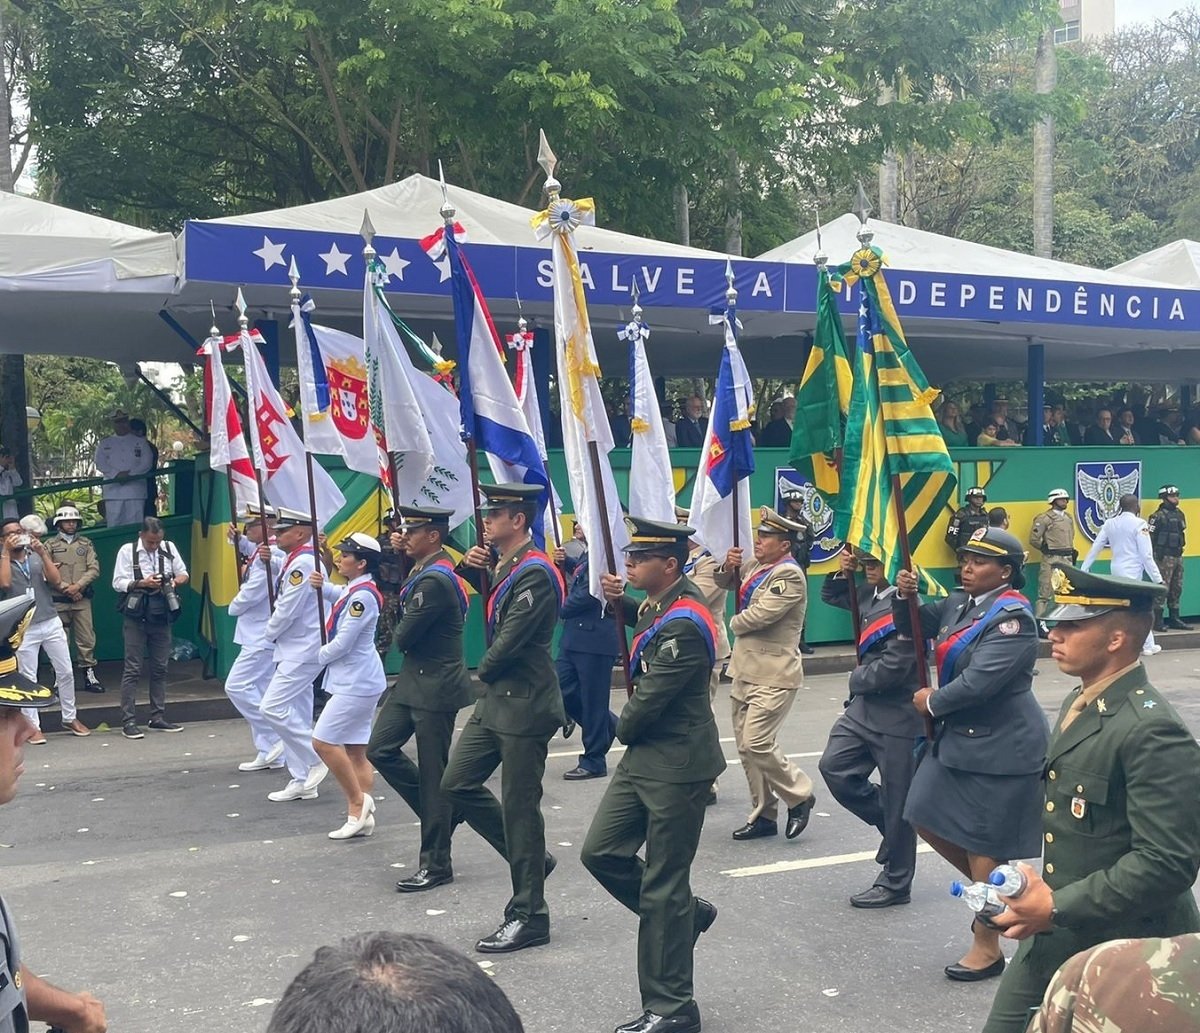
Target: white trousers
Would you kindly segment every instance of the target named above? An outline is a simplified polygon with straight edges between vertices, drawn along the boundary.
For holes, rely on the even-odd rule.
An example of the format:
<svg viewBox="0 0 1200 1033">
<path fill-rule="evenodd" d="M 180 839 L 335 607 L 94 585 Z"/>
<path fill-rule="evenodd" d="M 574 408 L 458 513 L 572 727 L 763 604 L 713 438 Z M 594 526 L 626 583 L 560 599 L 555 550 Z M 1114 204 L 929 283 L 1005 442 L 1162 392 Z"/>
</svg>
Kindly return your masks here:
<svg viewBox="0 0 1200 1033">
<path fill-rule="evenodd" d="M 230 670 L 225 683 L 226 694 L 237 710 L 248 722 L 256 750 L 264 754 L 270 752 L 281 738 L 261 712 L 261 703 L 267 686 L 273 677 L 275 665 L 273 645 L 261 646 L 242 646 Z"/>
<path fill-rule="evenodd" d="M 1140 564 L 1128 567 L 1124 564 L 1114 563 L 1109 566 L 1112 574 L 1137 580 L 1143 580 L 1143 569 Z M 1143 645 L 1143 652 L 1151 652 L 1156 645 L 1152 629 L 1148 634 Z"/>
<path fill-rule="evenodd" d="M 260 702 L 260 712 L 265 721 L 283 742 L 286 764 L 293 779 L 303 780 L 319 759 L 312 745 L 313 719 L 313 683 L 322 669 L 320 663 L 286 660 L 278 663 Z"/>
<path fill-rule="evenodd" d="M 55 671 L 56 690 L 60 701 L 63 723 L 68 724 L 77 718 L 74 676 L 67 636 L 60 619 L 56 616 L 50 619 L 30 624 L 17 651 L 18 671 L 24 676 L 36 682 L 38 671 L 39 651 L 44 650 Z M 35 726 L 40 727 L 39 710 L 34 708 L 22 708 L 22 712 Z"/>
<path fill-rule="evenodd" d="M 110 528 L 131 525 L 140 525 L 144 519 L 145 499 L 144 495 L 136 498 L 104 498 L 105 525 Z"/>
</svg>

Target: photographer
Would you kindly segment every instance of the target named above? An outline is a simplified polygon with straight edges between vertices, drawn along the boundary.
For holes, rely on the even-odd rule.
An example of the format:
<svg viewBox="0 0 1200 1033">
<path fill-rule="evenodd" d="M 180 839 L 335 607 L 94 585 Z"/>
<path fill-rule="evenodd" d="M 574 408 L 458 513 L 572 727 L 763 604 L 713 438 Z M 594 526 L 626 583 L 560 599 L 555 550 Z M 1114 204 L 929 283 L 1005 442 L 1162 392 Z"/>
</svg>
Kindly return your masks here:
<svg viewBox="0 0 1200 1033">
<path fill-rule="evenodd" d="M 119 607 L 123 617 L 124 661 L 121 689 L 124 737 L 141 740 L 143 733 L 136 722 L 136 694 L 141 675 L 143 654 L 148 653 L 151 717 L 147 727 L 157 731 L 177 732 L 183 729 L 165 718 L 166 677 L 171 645 L 170 626 L 179 615 L 181 605 L 175 590 L 188 581 L 188 571 L 177 549 L 165 540 L 162 521 L 155 517 L 145 517 L 137 541 L 123 545 L 117 555 L 112 584 L 119 597 Z"/>
</svg>

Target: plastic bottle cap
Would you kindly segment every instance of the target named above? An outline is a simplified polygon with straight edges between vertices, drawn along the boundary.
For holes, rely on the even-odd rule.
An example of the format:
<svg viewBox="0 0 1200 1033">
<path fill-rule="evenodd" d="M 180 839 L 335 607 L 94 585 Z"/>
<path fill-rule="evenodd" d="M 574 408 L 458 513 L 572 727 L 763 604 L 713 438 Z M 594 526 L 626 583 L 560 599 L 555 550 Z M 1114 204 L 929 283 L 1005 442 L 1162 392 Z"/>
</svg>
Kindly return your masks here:
<svg viewBox="0 0 1200 1033">
<path fill-rule="evenodd" d="M 1000 886 L 1004 884 L 1006 880 L 1004 875 L 998 871 L 993 871 L 989 876 L 989 881 L 992 886 Z"/>
<path fill-rule="evenodd" d="M 950 891 L 951 896 L 960 897 L 964 894 L 964 887 L 962 883 L 958 881 L 951 882 Z"/>
</svg>

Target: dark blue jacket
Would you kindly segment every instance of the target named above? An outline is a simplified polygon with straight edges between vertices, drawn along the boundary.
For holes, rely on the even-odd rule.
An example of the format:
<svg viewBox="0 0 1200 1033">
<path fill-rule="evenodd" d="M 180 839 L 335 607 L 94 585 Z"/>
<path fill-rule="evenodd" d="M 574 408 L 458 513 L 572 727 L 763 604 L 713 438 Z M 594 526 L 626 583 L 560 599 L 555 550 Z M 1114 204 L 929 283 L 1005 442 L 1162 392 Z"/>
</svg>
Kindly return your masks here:
<svg viewBox="0 0 1200 1033">
<path fill-rule="evenodd" d="M 560 612 L 563 630 L 559 645 L 560 652 L 571 651 L 615 658 L 619 651 L 617 626 L 610 612 L 606 612 L 599 601 L 589 593 L 588 559 L 586 554 L 577 561 L 572 572 L 568 559 L 569 582 L 567 594 Z"/>
</svg>

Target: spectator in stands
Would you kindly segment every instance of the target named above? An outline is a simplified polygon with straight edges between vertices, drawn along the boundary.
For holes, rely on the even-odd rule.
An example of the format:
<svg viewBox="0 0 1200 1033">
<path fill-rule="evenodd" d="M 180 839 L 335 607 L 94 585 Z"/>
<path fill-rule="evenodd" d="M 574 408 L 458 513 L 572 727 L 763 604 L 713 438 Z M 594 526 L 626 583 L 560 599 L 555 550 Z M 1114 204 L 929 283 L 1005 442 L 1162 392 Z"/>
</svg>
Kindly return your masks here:
<svg viewBox="0 0 1200 1033">
<path fill-rule="evenodd" d="M 153 471 L 157 469 L 159 460 L 159 452 L 157 448 L 148 438 L 147 424 L 141 418 L 134 418 L 129 421 L 131 432 L 136 436 L 145 440 L 151 455 L 151 475 L 146 478 L 146 494 L 143 516 L 158 516 L 158 486 L 157 477 L 153 475 Z"/>
<path fill-rule="evenodd" d="M 620 448 L 630 447 L 632 431 L 628 395 L 622 398 L 615 412 L 609 412 L 610 429 L 614 440 L 615 447 Z"/>
<path fill-rule="evenodd" d="M 976 446 L 978 436 L 983 429 L 986 418 L 986 407 L 981 403 L 974 403 L 970 407 L 965 428 L 968 440 L 968 447 Z"/>
<path fill-rule="evenodd" d="M 1200 408 L 1195 408 L 1190 411 L 1182 432 L 1182 437 L 1186 445 L 1200 445 Z"/>
<path fill-rule="evenodd" d="M 1150 443 L 1156 443 L 1160 445 L 1172 445 L 1183 444 L 1182 431 L 1182 413 L 1178 407 L 1166 406 L 1158 409 L 1156 415 L 1156 420 L 1153 427 L 1153 437 Z"/>
<path fill-rule="evenodd" d="M 989 418 L 985 422 L 984 426 L 975 442 L 978 447 L 1014 446 L 1019 447 L 1019 441 L 998 438 L 998 427 L 994 419 Z"/>
<path fill-rule="evenodd" d="M 1096 446 L 1103 445 L 1116 445 L 1118 440 L 1112 429 L 1112 410 L 1105 407 L 1098 410 L 1096 414 L 1095 422 L 1087 431 L 1084 437 L 1083 444 Z"/>
<path fill-rule="evenodd" d="M 997 396 L 992 403 L 990 417 L 996 424 L 996 432 L 995 437 L 1000 441 L 1020 442 L 1020 435 L 1015 426 L 1010 424 L 1008 417 L 1009 402 L 1005 396 Z"/>
<path fill-rule="evenodd" d="M 664 400 L 659 406 L 668 447 L 672 448 L 677 446 L 675 405 L 669 400 Z"/>
<path fill-rule="evenodd" d="M 1134 445 L 1144 443 L 1135 430 L 1136 415 L 1133 409 L 1129 407 L 1124 407 L 1119 410 L 1117 424 L 1114 431 L 1118 443 L 1124 445 Z"/>
<path fill-rule="evenodd" d="M 3 501 L 0 516 L 5 519 L 17 519 L 19 515 L 17 501 L 13 496 L 16 489 L 22 486 L 24 482 L 15 466 L 15 458 L 10 448 L 0 446 L 0 497 Z"/>
<path fill-rule="evenodd" d="M 114 434 L 101 440 L 97 448 L 95 464 L 102 476 L 116 482 L 102 486 L 106 526 L 115 527 L 140 524 L 144 516 L 146 493 L 146 476 L 153 468 L 153 458 L 147 441 L 133 433 L 128 413 L 118 409 L 112 415 Z"/>
<path fill-rule="evenodd" d="M 683 417 L 676 423 L 676 435 L 678 447 L 689 448 L 702 448 L 707 431 L 708 421 L 704 413 L 705 406 L 704 399 L 698 395 L 692 395 L 685 401 Z"/>
<path fill-rule="evenodd" d="M 787 397 L 771 404 L 770 419 L 766 424 L 758 437 L 757 444 L 762 447 L 779 448 L 790 448 L 796 407 L 795 397 Z"/>
<path fill-rule="evenodd" d="M 1062 430 L 1055 420 L 1054 407 L 1049 404 L 1045 404 L 1042 411 L 1042 443 L 1045 447 L 1068 443 L 1060 438 Z M 1032 422 L 1026 427 L 1022 443 L 1027 446 L 1035 445 L 1035 425 Z"/>
<path fill-rule="evenodd" d="M 337 945 L 319 948 L 310 964 L 298 974 L 284 992 L 268 1024 L 267 1033 L 314 1033 L 320 1031 L 351 1033 L 524 1033 L 522 1023 L 501 988 L 474 962 L 431 937 L 393 932 L 368 932 L 349 937 Z"/>
<path fill-rule="evenodd" d="M 966 447 L 970 445 L 967 432 L 962 420 L 959 406 L 954 402 L 947 399 L 942 405 L 939 411 L 938 422 L 941 433 L 947 447 Z"/>
</svg>

